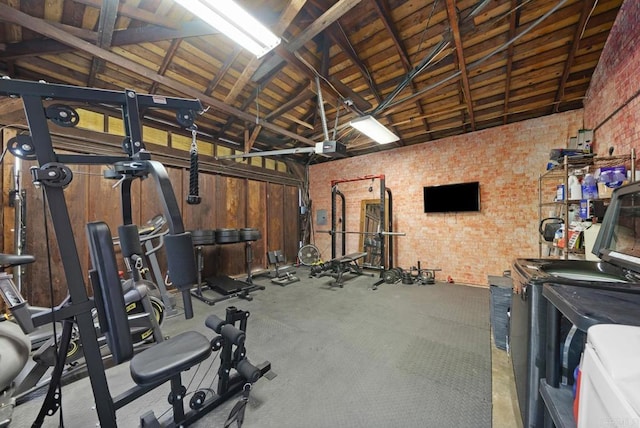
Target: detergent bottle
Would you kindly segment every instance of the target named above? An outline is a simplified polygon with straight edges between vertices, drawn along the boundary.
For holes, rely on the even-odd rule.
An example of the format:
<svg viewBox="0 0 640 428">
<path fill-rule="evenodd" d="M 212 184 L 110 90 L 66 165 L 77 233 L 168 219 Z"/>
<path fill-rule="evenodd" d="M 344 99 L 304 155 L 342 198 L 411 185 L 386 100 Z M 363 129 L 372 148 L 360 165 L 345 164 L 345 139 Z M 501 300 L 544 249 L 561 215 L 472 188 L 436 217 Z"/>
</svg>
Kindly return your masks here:
<svg viewBox="0 0 640 428">
<path fill-rule="evenodd" d="M 577 176 L 573 175 L 568 177 L 569 199 L 578 200 L 582 199 L 582 187 L 579 180 Z"/>
</svg>

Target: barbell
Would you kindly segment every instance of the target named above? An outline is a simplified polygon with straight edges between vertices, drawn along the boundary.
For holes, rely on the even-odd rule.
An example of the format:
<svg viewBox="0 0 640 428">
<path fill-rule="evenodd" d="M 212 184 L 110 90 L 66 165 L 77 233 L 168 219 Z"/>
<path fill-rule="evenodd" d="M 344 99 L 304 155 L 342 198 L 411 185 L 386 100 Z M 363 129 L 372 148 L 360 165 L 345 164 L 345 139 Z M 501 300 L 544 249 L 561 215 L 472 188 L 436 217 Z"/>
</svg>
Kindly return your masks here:
<svg viewBox="0 0 640 428">
<path fill-rule="evenodd" d="M 319 233 L 338 234 L 349 234 L 370 235 L 374 235 L 395 236 L 406 236 L 406 233 L 400 232 L 371 232 L 349 231 L 343 231 L 325 230 L 321 230 L 323 231 L 318 231 Z"/>
</svg>

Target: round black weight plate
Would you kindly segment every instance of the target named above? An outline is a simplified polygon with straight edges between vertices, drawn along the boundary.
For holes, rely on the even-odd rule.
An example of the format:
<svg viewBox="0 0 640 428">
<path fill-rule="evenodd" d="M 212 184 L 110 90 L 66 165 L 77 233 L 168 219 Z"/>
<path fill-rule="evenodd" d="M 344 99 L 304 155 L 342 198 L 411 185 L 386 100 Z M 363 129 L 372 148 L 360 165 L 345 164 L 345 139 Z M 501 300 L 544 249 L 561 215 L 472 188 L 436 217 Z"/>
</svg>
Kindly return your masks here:
<svg viewBox="0 0 640 428">
<path fill-rule="evenodd" d="M 242 241 L 256 241 L 261 238 L 261 235 L 259 230 L 254 228 L 243 228 L 239 230 L 239 239 Z"/>
<path fill-rule="evenodd" d="M 208 245 L 215 245 L 215 230 L 191 230 L 193 245 L 199 246 Z"/>
<path fill-rule="evenodd" d="M 408 285 L 413 284 L 413 279 L 410 272 L 409 271 L 407 272 L 403 272 L 402 277 L 402 284 L 404 284 Z"/>
<path fill-rule="evenodd" d="M 393 270 L 386 270 L 383 275 L 384 282 L 388 284 L 393 284 L 397 281 L 396 272 Z"/>
<path fill-rule="evenodd" d="M 240 242 L 239 231 L 236 229 L 215 229 L 215 242 L 219 244 Z"/>
</svg>

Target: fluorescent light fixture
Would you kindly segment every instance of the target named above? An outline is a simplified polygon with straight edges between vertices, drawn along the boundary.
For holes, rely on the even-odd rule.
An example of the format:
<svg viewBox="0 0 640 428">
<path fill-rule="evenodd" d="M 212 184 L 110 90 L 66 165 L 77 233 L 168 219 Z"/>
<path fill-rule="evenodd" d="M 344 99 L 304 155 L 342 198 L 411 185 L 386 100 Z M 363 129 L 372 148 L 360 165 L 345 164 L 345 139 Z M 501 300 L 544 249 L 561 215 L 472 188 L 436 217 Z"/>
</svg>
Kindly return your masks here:
<svg viewBox="0 0 640 428">
<path fill-rule="evenodd" d="M 352 120 L 349 124 L 373 140 L 380 144 L 387 144 L 399 140 L 399 137 L 397 136 L 378 121 L 372 115 L 368 115 Z"/>
<path fill-rule="evenodd" d="M 262 24 L 243 9 L 232 0 L 174 0 L 193 14 L 260 58 L 279 44 L 281 40 Z"/>
</svg>

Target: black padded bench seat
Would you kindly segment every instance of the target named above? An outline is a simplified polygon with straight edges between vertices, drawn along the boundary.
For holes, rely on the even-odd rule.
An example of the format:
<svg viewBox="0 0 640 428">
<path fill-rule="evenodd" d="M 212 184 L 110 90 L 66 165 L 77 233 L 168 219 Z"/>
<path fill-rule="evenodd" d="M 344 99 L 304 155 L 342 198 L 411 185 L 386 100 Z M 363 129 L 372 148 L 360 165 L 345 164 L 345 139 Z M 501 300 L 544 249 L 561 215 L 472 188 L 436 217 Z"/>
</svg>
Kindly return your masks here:
<svg viewBox="0 0 640 428">
<path fill-rule="evenodd" d="M 139 385 L 145 385 L 164 382 L 179 373 L 186 370 L 209 357 L 211 353 L 211 344 L 205 336 L 195 331 L 187 331 L 155 345 L 151 348 L 136 355 L 130 360 L 130 370 L 132 379 Z"/>
<path fill-rule="evenodd" d="M 336 260 L 337 262 L 342 263 L 347 263 L 354 262 L 360 259 L 365 257 L 368 253 L 366 252 L 359 252 L 357 253 L 352 253 L 333 260 L 332 261 Z"/>
<path fill-rule="evenodd" d="M 312 267 L 312 275 L 318 274 L 319 277 L 326 276 L 332 276 L 336 280 L 334 284 L 342 288 L 344 284 L 343 273 L 352 273 L 358 275 L 365 275 L 360 265 L 359 266 L 357 261 L 367 256 L 368 252 L 357 252 L 335 258 L 316 267 Z"/>
</svg>

